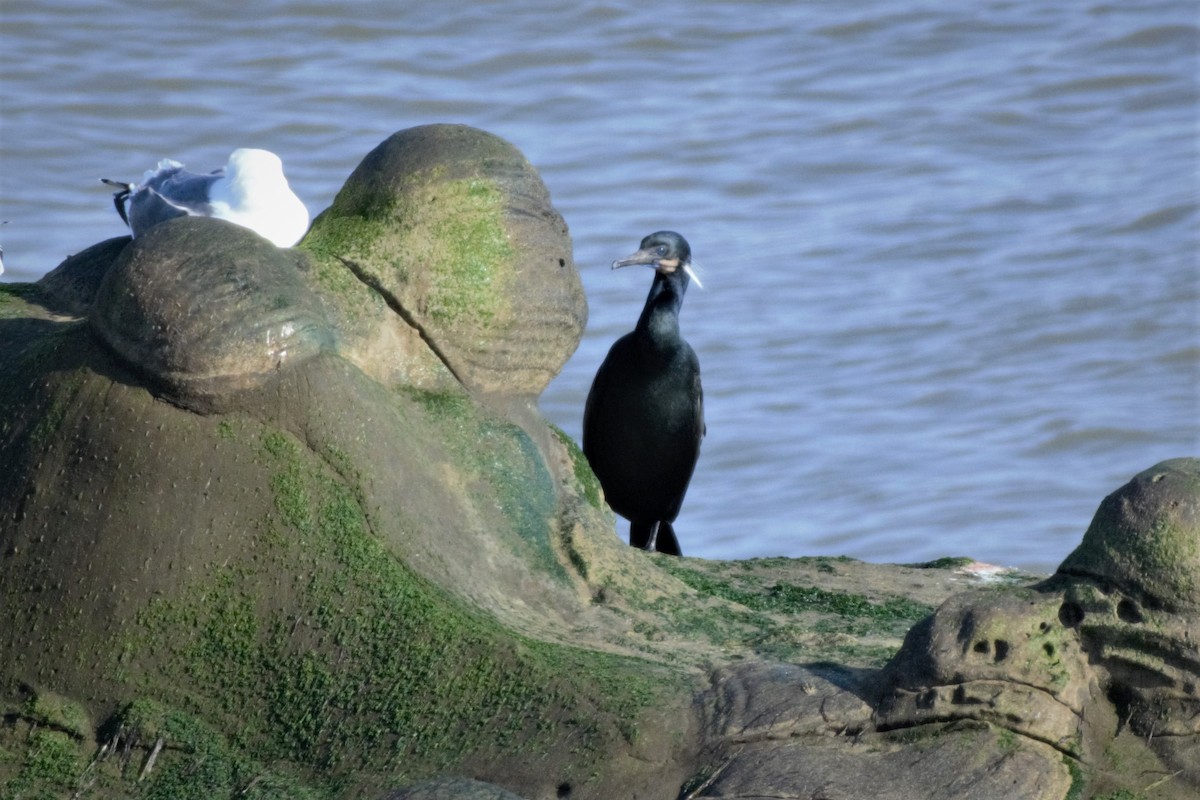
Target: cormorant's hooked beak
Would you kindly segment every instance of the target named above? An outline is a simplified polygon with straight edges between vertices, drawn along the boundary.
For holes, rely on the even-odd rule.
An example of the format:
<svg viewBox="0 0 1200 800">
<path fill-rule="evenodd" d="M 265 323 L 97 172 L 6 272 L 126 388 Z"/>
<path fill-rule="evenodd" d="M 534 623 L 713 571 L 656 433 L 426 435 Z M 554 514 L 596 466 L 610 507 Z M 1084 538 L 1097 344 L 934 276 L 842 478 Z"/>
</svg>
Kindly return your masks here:
<svg viewBox="0 0 1200 800">
<path fill-rule="evenodd" d="M 681 267 L 691 280 L 703 289 L 702 284 L 691 267 L 690 262 L 680 263 L 680 259 L 676 257 L 665 258 L 661 257 L 653 249 L 642 249 L 625 258 L 616 260 L 612 264 L 612 270 L 628 266 L 641 265 L 653 267 L 657 271 L 666 274 L 673 273 Z"/>
</svg>

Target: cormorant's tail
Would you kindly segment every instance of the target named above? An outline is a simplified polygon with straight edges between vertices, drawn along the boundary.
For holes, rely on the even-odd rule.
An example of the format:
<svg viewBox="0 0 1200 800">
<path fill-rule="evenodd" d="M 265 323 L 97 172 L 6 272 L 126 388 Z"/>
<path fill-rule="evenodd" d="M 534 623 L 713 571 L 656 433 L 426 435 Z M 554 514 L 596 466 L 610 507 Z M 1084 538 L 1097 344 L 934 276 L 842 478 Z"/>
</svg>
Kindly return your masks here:
<svg viewBox="0 0 1200 800">
<path fill-rule="evenodd" d="M 682 554 L 672 523 L 668 521 L 662 521 L 658 523 L 657 536 L 655 540 L 655 547 L 657 551 L 668 555 L 681 556 Z"/>
</svg>

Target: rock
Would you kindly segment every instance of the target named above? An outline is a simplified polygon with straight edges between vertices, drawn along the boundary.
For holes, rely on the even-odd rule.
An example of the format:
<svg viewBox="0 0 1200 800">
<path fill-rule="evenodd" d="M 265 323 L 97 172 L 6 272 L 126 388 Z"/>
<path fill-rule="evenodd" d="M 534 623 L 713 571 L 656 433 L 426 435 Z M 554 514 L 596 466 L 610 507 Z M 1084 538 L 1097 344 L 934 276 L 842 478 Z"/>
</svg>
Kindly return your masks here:
<svg viewBox="0 0 1200 800">
<path fill-rule="evenodd" d="M 694 778 L 688 798 L 829 797 L 906 799 L 920 797 L 950 797 L 977 800 L 1023 797 L 1064 797 L 1071 784 L 1070 774 L 1053 748 L 1031 741 L 1004 747 L 1002 730 L 983 723 L 961 724 L 951 732 L 894 735 L 875 731 L 886 726 L 886 719 L 873 719 L 877 676 L 873 671 L 839 669 L 831 665 L 797 666 L 750 664 L 714 677 L 715 713 L 709 719 L 706 741 L 714 748 L 707 767 Z"/>
<path fill-rule="evenodd" d="M 132 242 L 110 239 L 71 258 L 37 285 L 0 285 L 0 723 L 0 795 L 177 796 L 448 798 L 816 798 L 1194 796 L 1200 787 L 1196 523 L 1198 461 L 1164 461 L 1106 499 L 1079 548 L 1048 581 L 1013 574 L 985 585 L 960 559 L 897 567 L 830 557 L 729 562 L 660 558 L 623 546 L 578 446 L 537 416 L 534 398 L 576 345 L 585 312 L 565 230 L 531 168 L 507 142 L 457 125 L 401 131 L 369 155 L 299 250 L 277 250 L 251 233 L 214 219 L 173 219 Z"/>
<path fill-rule="evenodd" d="M 576 785 L 578 796 L 664 794 L 678 786 L 688 766 L 691 695 L 679 670 L 634 657 L 624 645 L 596 657 L 571 631 L 628 628 L 628 618 L 590 603 L 593 591 L 576 569 L 604 578 L 604 559 L 620 565 L 622 581 L 672 581 L 625 554 L 606 514 L 575 483 L 580 461 L 532 410 L 518 421 L 498 414 L 452 378 L 435 389 L 381 366 L 399 338 L 359 336 L 377 323 L 349 323 L 344 298 L 360 304 L 360 319 L 389 315 L 411 328 L 372 287 L 341 264 L 270 246 L 249 232 L 213 219 L 178 219 L 68 262 L 44 285 L 0 288 L 0 415 L 0 653 L 0 750 L 41 758 L 21 685 L 75 703 L 94 719 L 101 747 L 153 764 L 137 792 L 169 796 L 180 785 L 226 795 L 295 796 L 320 792 L 379 796 L 400 781 L 443 773 L 451 766 L 520 786 L 539 798 Z M 93 767 L 117 796 L 128 796 L 139 775 L 114 756 Z M 27 794 L 25 761 L 0 758 L 0 794 Z M 593 538 L 591 565 L 563 551 L 569 536 Z M 65 761 L 92 759 L 53 731 Z M 577 343 L 571 339 L 538 369 L 555 370 Z M 286 353 L 262 348 L 291 324 Z M 575 271 L 568 252 L 544 280 Z M 518 249 L 512 258 L 532 281 L 530 254 Z M 420 335 L 403 340 L 427 355 L 431 342 Z M 65 314 L 67 288 L 83 318 Z"/>
<path fill-rule="evenodd" d="M 1162 462 L 1140 473 L 1102 502 L 1080 545 L 1064 561 L 1058 571 L 1060 575 L 1086 577 L 1104 587 L 1118 587 L 1135 605 L 1174 611 L 1200 612 L 1200 458 L 1178 458 Z M 1142 613 L 1132 606 L 1126 613 L 1135 617 Z"/>
<path fill-rule="evenodd" d="M 1007 742 L 1003 733 L 982 725 L 941 731 L 928 736 L 890 737 L 869 734 L 850 741 L 832 738 L 773 740 L 736 752 L 729 761 L 713 766 L 687 799 L 756 800 L 767 798 L 910 800 L 917 798 L 953 798 L 957 800 L 1014 800 L 1018 798 L 1066 798 L 1071 786 L 1071 775 L 1061 756 L 1049 747 L 1036 742 Z"/>
<path fill-rule="evenodd" d="M 388 794 L 384 800 L 523 800 L 519 796 L 495 785 L 464 778 L 441 778 L 422 782 Z"/>
<path fill-rule="evenodd" d="M 272 370 L 331 347 L 385 385 L 441 392 L 463 386 L 476 394 L 518 399 L 527 406 L 559 371 L 576 346 L 586 321 L 586 302 L 572 258 L 569 233 L 535 170 L 513 146 L 494 136 L 462 125 L 430 125 L 398 132 L 370 153 L 353 173 L 331 207 L 318 217 L 298 252 L 279 249 L 193 217 L 148 241 L 114 238 L 70 258 L 40 283 L 61 310 L 78 314 L 90 310 L 98 334 L 126 363 L 153 381 L 173 401 L 198 409 L 223 407 L 230 393 L 261 384 Z"/>
<path fill-rule="evenodd" d="M 1118 763 L 1141 764 L 1166 776 L 1156 786 L 1161 797 L 1189 797 L 1200 787 L 1200 620 L 1194 594 L 1200 575 L 1196 510 L 1200 500 L 1200 460 L 1174 458 L 1141 473 L 1102 502 L 1082 542 L 1051 579 L 1031 588 L 953 597 L 911 630 L 900 652 L 883 671 L 884 690 L 876 719 L 880 731 L 915 730 L 968 721 L 983 722 L 1050 746 L 1081 764 L 1088 784 L 1140 791 L 1137 780 L 1117 781 Z M 1121 736 L 1126 726 L 1134 736 Z"/>
<path fill-rule="evenodd" d="M 1164 461 L 1137 475 L 1102 502 L 1079 547 L 1070 554 L 1047 585 L 1064 593 L 1059 616 L 1075 630 L 1120 720 L 1137 738 L 1123 740 L 1124 750 L 1135 749 L 1144 741 L 1189 786 L 1200 790 L 1200 508 L 1200 458 L 1179 458 Z"/>
<path fill-rule="evenodd" d="M 830 665 L 806 667 L 792 664 L 750 663 L 717 670 L 712 676 L 713 698 L 706 724 L 706 741 L 725 741 L 731 747 L 770 740 L 784 740 L 803 736 L 858 735 L 872 726 L 872 706 L 863 698 L 870 694 L 855 671 Z"/>
<path fill-rule="evenodd" d="M 547 190 L 534 169 L 514 146 L 488 133 L 460 125 L 427 125 L 398 132 L 368 154 L 347 181 L 331 207 L 318 216 L 301 247 L 327 263 L 336 262 L 385 298 L 390 309 L 416 330 L 458 380 L 474 392 L 537 397 L 576 348 L 586 321 L 586 302 L 573 261 L 568 227 L 550 203 Z"/>
<path fill-rule="evenodd" d="M 226 407 L 230 393 L 256 387 L 282 370 L 303 362 L 333 344 L 333 334 L 319 302 L 301 278 L 296 259 L 245 228 L 220 220 L 196 217 L 180 217 L 154 227 L 123 248 L 101 282 L 89 313 L 94 332 L 129 366 L 146 377 L 171 401 L 197 410 Z"/>
<path fill-rule="evenodd" d="M 132 237 L 124 236 L 106 240 L 69 257 L 48 273 L 37 283 L 52 298 L 56 309 L 79 315 L 86 315 L 107 272 L 125 247 L 130 243 Z"/>
<path fill-rule="evenodd" d="M 1088 733 L 1084 712 L 1101 694 L 1077 638 L 1057 619 L 1061 598 L 1023 589 L 984 598 L 972 594 L 956 596 L 942 605 L 933 617 L 914 626 L 901 651 L 885 669 L 885 678 L 893 688 L 879 708 L 878 725 L 883 730 L 949 720 L 972 720 L 990 723 L 1047 743 L 1076 757 Z"/>
</svg>

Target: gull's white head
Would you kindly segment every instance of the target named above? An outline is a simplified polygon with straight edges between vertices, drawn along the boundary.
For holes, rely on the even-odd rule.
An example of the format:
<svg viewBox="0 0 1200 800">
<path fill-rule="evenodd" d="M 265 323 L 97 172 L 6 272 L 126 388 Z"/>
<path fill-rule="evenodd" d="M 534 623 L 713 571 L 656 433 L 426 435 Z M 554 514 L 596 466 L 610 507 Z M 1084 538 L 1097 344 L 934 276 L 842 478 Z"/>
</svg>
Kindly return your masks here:
<svg viewBox="0 0 1200 800">
<path fill-rule="evenodd" d="M 225 175 L 227 179 L 236 181 L 240 178 L 254 181 L 276 179 L 286 183 L 281 159 L 274 153 L 266 150 L 249 148 L 239 148 L 231 153 L 225 168 Z"/>
<path fill-rule="evenodd" d="M 308 210 L 291 189 L 285 176 L 281 159 L 271 151 L 249 148 L 239 148 L 231 153 L 224 171 L 224 179 L 216 182 L 212 187 L 211 206 L 215 217 L 226 219 L 254 230 L 280 247 L 289 247 L 297 243 L 308 229 L 309 217 Z"/>
</svg>

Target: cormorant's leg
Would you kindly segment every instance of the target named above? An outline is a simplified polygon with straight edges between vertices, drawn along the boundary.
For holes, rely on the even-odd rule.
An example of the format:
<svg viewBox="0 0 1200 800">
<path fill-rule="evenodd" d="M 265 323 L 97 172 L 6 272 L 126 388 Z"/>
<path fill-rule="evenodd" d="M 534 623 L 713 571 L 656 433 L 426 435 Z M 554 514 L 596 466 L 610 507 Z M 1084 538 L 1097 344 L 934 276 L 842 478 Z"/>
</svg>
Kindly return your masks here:
<svg viewBox="0 0 1200 800">
<path fill-rule="evenodd" d="M 650 549 L 654 536 L 655 528 L 658 523 L 645 523 L 631 522 L 630 527 L 630 545 L 642 549 Z"/>
<path fill-rule="evenodd" d="M 660 521 L 658 524 L 658 530 L 655 545 L 657 551 L 669 555 L 680 556 L 682 555 L 677 538 L 673 529 L 673 525 L 667 521 Z"/>
</svg>

